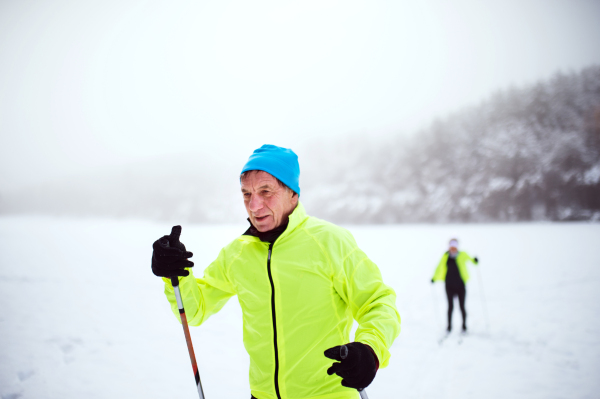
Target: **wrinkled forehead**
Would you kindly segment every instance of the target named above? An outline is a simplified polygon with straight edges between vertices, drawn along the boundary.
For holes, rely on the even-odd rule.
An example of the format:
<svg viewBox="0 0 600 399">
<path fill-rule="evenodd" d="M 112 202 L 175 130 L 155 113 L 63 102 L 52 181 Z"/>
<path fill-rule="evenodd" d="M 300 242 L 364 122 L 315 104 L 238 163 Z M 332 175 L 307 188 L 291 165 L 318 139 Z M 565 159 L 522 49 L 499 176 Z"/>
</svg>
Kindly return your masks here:
<svg viewBox="0 0 600 399">
<path fill-rule="evenodd" d="M 255 171 L 250 171 L 242 176 L 241 181 L 242 190 L 249 190 L 267 186 L 270 187 L 275 188 L 279 186 L 276 178 L 270 174 L 263 171 L 257 170 Z"/>
</svg>

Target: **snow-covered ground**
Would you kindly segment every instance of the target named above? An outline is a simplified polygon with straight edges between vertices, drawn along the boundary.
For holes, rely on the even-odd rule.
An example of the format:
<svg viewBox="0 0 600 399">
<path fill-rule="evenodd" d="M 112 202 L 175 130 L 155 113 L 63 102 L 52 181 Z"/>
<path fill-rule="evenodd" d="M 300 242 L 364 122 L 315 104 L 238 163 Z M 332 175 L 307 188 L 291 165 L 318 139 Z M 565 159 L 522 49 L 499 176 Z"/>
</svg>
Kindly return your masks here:
<svg viewBox="0 0 600 399">
<path fill-rule="evenodd" d="M 360 245 L 379 265 L 386 281 L 397 290 L 403 330 L 393 346 L 390 366 L 380 372 L 368 391 L 370 398 L 600 398 L 600 224 L 560 224 L 448 225 L 412 225 L 373 227 L 350 227 Z M 0 224 L 0 395 L 1 399 L 142 398 L 197 398 L 182 330 L 171 313 L 163 292 L 162 282 L 150 272 L 151 243 L 170 230 L 170 225 L 139 221 L 117 221 L 31 217 L 1 217 Z M 242 317 L 235 298 L 202 327 L 191 329 L 206 398 L 248 398 L 247 357 L 242 344 Z M 451 236 L 458 236 L 463 249 L 480 258 L 480 274 L 471 266 L 472 279 L 467 287 L 468 334 L 461 344 L 456 332 L 441 345 L 437 344 L 444 325 L 445 300 L 442 284 L 430 285 L 431 275 Z M 209 263 L 226 243 L 246 228 L 245 224 L 234 226 L 184 226 L 182 240 L 193 253 L 198 270 Z M 487 298 L 488 330 L 482 299 Z M 460 325 L 460 315 L 456 308 L 454 325 Z"/>
</svg>

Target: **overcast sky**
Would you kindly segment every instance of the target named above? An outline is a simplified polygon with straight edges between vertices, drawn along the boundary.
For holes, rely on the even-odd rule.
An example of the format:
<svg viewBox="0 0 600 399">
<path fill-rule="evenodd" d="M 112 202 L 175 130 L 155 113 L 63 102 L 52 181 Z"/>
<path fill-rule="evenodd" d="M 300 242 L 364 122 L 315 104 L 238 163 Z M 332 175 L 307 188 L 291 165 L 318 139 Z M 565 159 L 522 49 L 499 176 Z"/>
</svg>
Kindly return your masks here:
<svg viewBox="0 0 600 399">
<path fill-rule="evenodd" d="M 186 152 L 203 157 L 221 156 L 239 160 L 240 167 L 251 150 L 266 142 L 296 148 L 309 139 L 325 137 L 342 140 L 346 134 L 411 134 L 436 118 L 478 102 L 497 89 L 526 84 L 549 77 L 558 70 L 567 72 L 600 62 L 600 1 L 558 0 L 348 1 L 196 1 L 182 2 L 112 1 L 0 1 L 0 189 L 10 189 L 59 177 Z"/>
</svg>

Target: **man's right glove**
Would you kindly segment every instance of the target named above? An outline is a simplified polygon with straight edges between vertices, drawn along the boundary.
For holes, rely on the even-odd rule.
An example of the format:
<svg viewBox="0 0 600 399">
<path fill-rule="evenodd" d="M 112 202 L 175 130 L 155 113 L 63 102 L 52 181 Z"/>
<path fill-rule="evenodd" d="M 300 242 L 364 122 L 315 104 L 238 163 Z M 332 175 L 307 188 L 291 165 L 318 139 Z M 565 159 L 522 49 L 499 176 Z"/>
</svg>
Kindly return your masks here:
<svg viewBox="0 0 600 399">
<path fill-rule="evenodd" d="M 345 345 L 329 348 L 324 353 L 326 357 L 339 361 L 341 363 L 334 363 L 327 371 L 328 375 L 336 374 L 342 378 L 341 385 L 345 387 L 360 389 L 366 388 L 374 379 L 378 368 L 378 361 L 376 356 L 370 347 L 359 342 L 353 342 Z"/>
<path fill-rule="evenodd" d="M 193 257 L 193 253 L 186 251 L 185 245 L 178 240 L 182 230 L 181 226 L 173 226 L 171 234 L 163 237 L 153 243 L 152 270 L 155 275 L 161 277 L 188 276 L 189 272 L 184 268 L 193 267 L 194 263 L 186 259 Z"/>
</svg>

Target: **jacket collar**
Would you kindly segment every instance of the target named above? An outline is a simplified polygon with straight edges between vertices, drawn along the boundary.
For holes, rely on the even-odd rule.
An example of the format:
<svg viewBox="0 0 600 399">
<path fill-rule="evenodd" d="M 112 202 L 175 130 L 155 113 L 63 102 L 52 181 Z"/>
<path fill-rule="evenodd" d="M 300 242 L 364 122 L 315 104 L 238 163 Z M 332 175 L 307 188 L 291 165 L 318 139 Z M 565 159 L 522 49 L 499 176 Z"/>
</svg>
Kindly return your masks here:
<svg viewBox="0 0 600 399">
<path fill-rule="evenodd" d="M 289 234 L 293 231 L 306 220 L 308 216 L 301 202 L 299 201 L 296 207 L 292 213 L 289 217 L 288 228 L 281 234 L 279 238 L 281 238 Z"/>
<path fill-rule="evenodd" d="M 269 231 L 265 232 L 261 232 L 254 226 L 249 218 L 247 219 L 250 224 L 250 226 L 244 234 L 247 235 L 257 237 L 264 242 L 274 243 L 279 236 L 287 229 L 289 222 L 289 218 L 282 224 L 278 227 Z"/>
<path fill-rule="evenodd" d="M 242 235 L 241 239 L 245 241 L 253 241 L 260 240 L 264 242 L 270 242 L 270 239 L 275 238 L 273 242 L 289 234 L 293 231 L 308 218 L 308 216 L 301 202 L 298 202 L 297 206 L 289 216 L 287 226 L 283 232 L 279 233 L 277 228 L 269 232 L 260 233 L 252 226 Z M 273 232 L 273 234 L 269 233 Z"/>
</svg>

